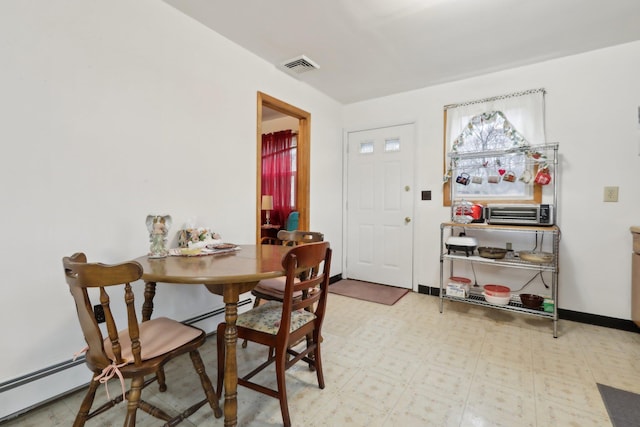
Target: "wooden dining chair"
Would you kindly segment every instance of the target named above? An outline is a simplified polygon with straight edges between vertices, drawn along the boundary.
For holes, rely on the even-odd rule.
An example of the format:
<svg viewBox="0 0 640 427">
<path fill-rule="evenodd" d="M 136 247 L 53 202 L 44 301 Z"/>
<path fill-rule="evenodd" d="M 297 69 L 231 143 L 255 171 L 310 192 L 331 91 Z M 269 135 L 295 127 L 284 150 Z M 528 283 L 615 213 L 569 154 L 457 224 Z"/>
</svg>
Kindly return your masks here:
<svg viewBox="0 0 640 427">
<path fill-rule="evenodd" d="M 282 301 L 285 282 L 285 277 L 279 277 L 260 281 L 252 291 L 252 295 L 255 297 L 254 308 L 260 305 L 262 300 L 269 300 Z M 319 232 L 305 231 L 298 230 L 292 231 L 280 230 L 277 235 L 282 245 L 289 246 L 295 246 L 308 243 L 320 242 L 324 240 L 324 234 Z M 296 294 L 297 297 L 302 294 Z"/>
<path fill-rule="evenodd" d="M 174 426 L 188 417 L 208 402 L 216 418 L 221 417 L 222 412 L 218 404 L 218 397 L 207 374 L 198 349 L 205 341 L 206 336 L 204 331 L 164 317 L 149 320 L 139 323 L 135 312 L 134 295 L 131 284 L 142 277 L 143 269 L 138 262 L 127 262 L 115 265 L 108 265 L 97 263 L 87 263 L 86 254 L 78 253 L 63 259 L 64 273 L 76 306 L 79 322 L 87 344 L 85 362 L 93 374 L 88 390 L 74 422 L 74 427 L 83 426 L 87 420 L 127 399 L 127 413 L 124 426 L 135 426 L 138 408 L 166 422 L 164 426 Z M 189 354 L 206 397 L 182 412 L 173 416 L 141 399 L 142 389 L 157 380 L 161 393 L 167 389 L 163 367 L 167 362 L 185 353 Z M 97 388 L 114 376 L 120 377 L 122 392 L 112 399 L 107 395 L 110 400 L 91 412 Z M 103 309 L 107 337 L 103 337 L 89 296 L 90 288 L 98 288 L 100 305 Z M 113 304 L 107 292 L 107 287 L 113 296 L 116 292 L 123 294 L 123 311 L 111 308 Z M 114 313 L 126 313 L 126 328 L 118 329 Z M 124 379 L 131 379 L 130 389 L 126 391 Z"/>
<path fill-rule="evenodd" d="M 266 361 L 244 376 L 239 375 L 238 384 L 279 399 L 284 426 L 289 427 L 291 423 L 288 407 L 285 375 L 285 371 L 301 359 L 314 367 L 320 390 L 325 387 L 321 357 L 321 329 L 326 309 L 332 252 L 328 242 L 318 242 L 294 247 L 283 257 L 282 265 L 286 272 L 286 277 L 283 302 L 268 301 L 256 308 L 239 315 L 236 322 L 238 337 L 275 349 L 268 356 Z M 224 377 L 226 323 L 221 323 L 217 329 L 218 375 L 217 380 L 218 397 L 221 396 Z M 277 389 L 268 388 L 251 380 L 254 376 L 275 362 Z M 299 351 L 293 350 L 292 345 L 299 342 L 306 342 L 305 347 Z M 303 280 L 296 280 L 300 271 L 309 271 Z M 299 299 L 293 298 L 296 292 L 302 292 L 307 297 Z"/>
<path fill-rule="evenodd" d="M 258 307 L 262 301 L 282 301 L 283 297 L 286 278 L 283 276 L 270 279 L 265 279 L 261 281 L 253 288 L 251 292 L 254 297 L 254 303 L 253 308 Z M 319 232 L 294 230 L 295 231 L 280 230 L 276 236 L 283 246 L 296 246 L 301 244 L 319 242 L 324 241 L 324 234 Z M 296 292 L 294 297 L 298 299 L 302 296 L 302 292 Z M 248 345 L 246 339 L 242 344 L 243 349 Z"/>
</svg>

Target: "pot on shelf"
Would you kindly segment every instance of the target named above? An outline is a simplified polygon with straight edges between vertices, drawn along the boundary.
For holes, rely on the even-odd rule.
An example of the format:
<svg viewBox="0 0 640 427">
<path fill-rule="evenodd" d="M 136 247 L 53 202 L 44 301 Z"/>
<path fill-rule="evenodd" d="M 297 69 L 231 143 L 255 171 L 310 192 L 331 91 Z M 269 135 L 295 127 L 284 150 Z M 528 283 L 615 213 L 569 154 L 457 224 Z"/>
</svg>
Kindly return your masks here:
<svg viewBox="0 0 640 427">
<path fill-rule="evenodd" d="M 507 250 L 503 248 L 489 247 L 478 247 L 477 249 L 480 256 L 484 258 L 495 259 L 501 259 L 505 257 Z"/>
</svg>

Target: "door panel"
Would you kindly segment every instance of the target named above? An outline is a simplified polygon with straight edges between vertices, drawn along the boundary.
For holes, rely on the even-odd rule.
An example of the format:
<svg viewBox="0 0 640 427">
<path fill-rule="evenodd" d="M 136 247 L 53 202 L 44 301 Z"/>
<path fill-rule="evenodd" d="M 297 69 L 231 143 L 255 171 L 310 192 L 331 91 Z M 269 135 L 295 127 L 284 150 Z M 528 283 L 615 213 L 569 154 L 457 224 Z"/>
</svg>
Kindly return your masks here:
<svg viewBox="0 0 640 427">
<path fill-rule="evenodd" d="M 413 252 L 413 224 L 410 220 L 413 214 L 413 176 L 414 126 L 410 124 L 348 133 L 347 188 L 347 277 L 406 288 L 412 288 Z"/>
</svg>

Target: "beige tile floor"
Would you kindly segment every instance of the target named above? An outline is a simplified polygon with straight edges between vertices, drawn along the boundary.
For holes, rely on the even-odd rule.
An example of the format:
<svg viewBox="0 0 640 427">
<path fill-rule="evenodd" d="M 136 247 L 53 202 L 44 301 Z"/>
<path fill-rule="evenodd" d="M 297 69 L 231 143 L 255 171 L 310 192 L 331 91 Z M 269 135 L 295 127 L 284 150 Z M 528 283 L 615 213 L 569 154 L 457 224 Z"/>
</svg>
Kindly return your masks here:
<svg viewBox="0 0 640 427">
<path fill-rule="evenodd" d="M 318 388 L 314 373 L 302 364 L 288 370 L 289 405 L 294 426 L 481 426 L 592 427 L 612 426 L 596 386 L 598 382 L 640 394 L 640 334 L 560 320 L 558 339 L 553 339 L 551 320 L 446 301 L 444 312 L 439 314 L 437 297 L 410 293 L 393 306 L 370 303 L 331 294 L 324 329 L 323 357 L 326 385 L 324 391 Z M 200 397 L 201 390 L 190 368 L 190 360 L 186 356 L 167 368 L 168 393 L 161 394 L 151 385 L 143 394 L 149 401 L 185 407 L 185 398 Z M 246 426 L 273 426 L 282 424 L 277 400 L 243 388 L 238 388 L 239 424 Z M 6 427 L 71 425 L 83 393 L 76 393 L 5 423 Z M 186 426 L 223 426 L 223 419 L 214 419 L 208 407 L 204 407 L 182 424 Z M 247 349 L 237 348 L 240 368 L 264 356 L 264 348 L 252 343 Z M 123 412 L 119 408 L 90 421 L 87 426 L 114 426 L 122 424 Z M 202 352 L 210 377 L 215 377 L 215 337 L 211 337 Z M 141 412 L 138 421 L 141 426 L 159 425 L 158 421 Z M 271 370 L 259 375 L 272 385 L 275 381 Z M 111 381 L 110 392 L 117 393 L 118 383 Z"/>
</svg>

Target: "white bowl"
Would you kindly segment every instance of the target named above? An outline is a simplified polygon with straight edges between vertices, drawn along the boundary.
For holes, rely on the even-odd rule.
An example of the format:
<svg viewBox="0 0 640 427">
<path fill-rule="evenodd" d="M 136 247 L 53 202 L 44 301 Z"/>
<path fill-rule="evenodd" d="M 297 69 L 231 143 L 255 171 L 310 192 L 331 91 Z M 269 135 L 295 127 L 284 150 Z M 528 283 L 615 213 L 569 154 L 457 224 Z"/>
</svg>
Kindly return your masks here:
<svg viewBox="0 0 640 427">
<path fill-rule="evenodd" d="M 501 305 L 507 305 L 510 301 L 510 296 L 502 297 L 500 297 L 488 295 L 483 292 L 483 295 L 486 301 L 492 304 Z"/>
</svg>

